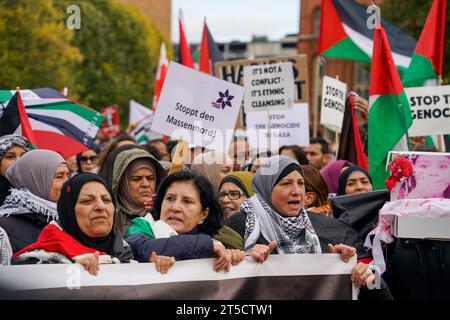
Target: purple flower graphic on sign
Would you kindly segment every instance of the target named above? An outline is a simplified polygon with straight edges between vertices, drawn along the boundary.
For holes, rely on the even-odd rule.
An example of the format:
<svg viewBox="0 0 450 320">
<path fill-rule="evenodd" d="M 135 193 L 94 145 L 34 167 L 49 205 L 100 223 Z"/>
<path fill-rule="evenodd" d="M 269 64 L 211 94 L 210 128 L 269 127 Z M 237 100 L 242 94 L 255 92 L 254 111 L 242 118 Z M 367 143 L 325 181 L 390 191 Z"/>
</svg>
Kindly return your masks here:
<svg viewBox="0 0 450 320">
<path fill-rule="evenodd" d="M 231 95 L 229 95 L 228 89 L 223 93 L 219 91 L 219 94 L 220 98 L 216 100 L 216 104 L 217 103 L 221 104 L 222 109 L 223 109 L 227 106 L 232 106 L 230 101 L 235 97 Z"/>
</svg>

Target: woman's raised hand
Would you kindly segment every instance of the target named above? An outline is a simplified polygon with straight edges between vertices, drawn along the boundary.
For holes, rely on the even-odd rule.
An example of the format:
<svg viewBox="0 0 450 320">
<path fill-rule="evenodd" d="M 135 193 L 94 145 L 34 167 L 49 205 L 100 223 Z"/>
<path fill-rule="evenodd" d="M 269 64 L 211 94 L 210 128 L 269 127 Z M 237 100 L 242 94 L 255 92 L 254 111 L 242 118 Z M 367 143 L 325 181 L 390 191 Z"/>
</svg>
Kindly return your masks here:
<svg viewBox="0 0 450 320">
<path fill-rule="evenodd" d="M 268 245 L 256 244 L 251 250 L 250 254 L 254 259 L 257 263 L 262 263 L 267 260 L 268 257 L 273 250 L 277 245 L 276 241 L 271 241 Z"/>
<path fill-rule="evenodd" d="M 97 275 L 99 268 L 99 254 L 100 253 L 96 252 L 95 253 L 86 257 L 76 260 L 76 263 L 78 263 L 82 265 L 85 269 L 88 272 L 92 275 Z"/>
<path fill-rule="evenodd" d="M 162 274 L 166 274 L 170 268 L 174 265 L 175 261 L 174 257 L 167 256 L 157 255 L 155 251 L 153 251 L 151 255 L 149 261 L 156 264 L 155 265 L 156 270 Z"/>
</svg>

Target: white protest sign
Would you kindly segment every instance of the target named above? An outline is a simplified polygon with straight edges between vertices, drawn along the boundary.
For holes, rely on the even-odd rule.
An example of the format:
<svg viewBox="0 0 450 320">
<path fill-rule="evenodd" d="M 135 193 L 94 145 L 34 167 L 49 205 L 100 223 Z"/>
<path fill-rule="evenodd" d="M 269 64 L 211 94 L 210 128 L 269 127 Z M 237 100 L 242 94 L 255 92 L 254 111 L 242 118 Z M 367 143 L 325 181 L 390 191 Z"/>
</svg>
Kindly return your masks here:
<svg viewBox="0 0 450 320">
<path fill-rule="evenodd" d="M 409 88 L 405 88 L 405 92 L 409 100 L 413 122 L 408 131 L 410 136 L 423 136 L 439 134 L 450 134 L 450 85 L 445 86 Z"/>
<path fill-rule="evenodd" d="M 320 123 L 327 126 L 332 130 L 340 132 L 342 128 L 342 125 L 345 107 L 345 102 L 347 87 L 346 83 L 340 81 L 331 77 L 325 76 L 323 80 L 322 98 L 321 107 L 321 116 Z"/>
<path fill-rule="evenodd" d="M 294 79 L 292 62 L 280 62 L 282 63 L 244 66 L 244 81 L 245 95 L 244 104 L 245 112 L 276 110 L 292 108 L 295 93 L 294 88 Z"/>
<path fill-rule="evenodd" d="M 295 144 L 301 146 L 308 146 L 310 141 L 309 132 L 309 123 L 308 104 L 304 103 L 300 104 L 294 104 L 293 109 L 264 112 L 253 112 L 247 114 L 247 135 L 249 143 L 252 149 L 266 149 L 277 150 L 284 145 L 291 145 Z M 270 122 L 270 130 L 267 129 Z M 270 147 L 269 144 L 269 136 L 270 138 Z"/>
<path fill-rule="evenodd" d="M 226 153 L 232 139 L 237 116 L 243 97 L 245 88 L 194 70 L 174 62 L 170 62 L 168 70 L 153 121 L 152 130 L 167 135 L 176 140 L 183 140 L 195 145 Z"/>
</svg>

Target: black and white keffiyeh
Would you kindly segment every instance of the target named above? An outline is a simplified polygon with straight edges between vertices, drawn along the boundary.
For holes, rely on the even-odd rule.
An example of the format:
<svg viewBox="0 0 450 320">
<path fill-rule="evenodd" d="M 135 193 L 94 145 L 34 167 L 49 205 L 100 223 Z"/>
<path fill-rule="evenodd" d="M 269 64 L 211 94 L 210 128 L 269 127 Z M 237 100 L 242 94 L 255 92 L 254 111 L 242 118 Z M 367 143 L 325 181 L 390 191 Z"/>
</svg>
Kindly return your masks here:
<svg viewBox="0 0 450 320">
<path fill-rule="evenodd" d="M 13 253 L 9 240 L 8 236 L 3 228 L 0 227 L 0 266 L 4 265 L 2 266 L 10 265 L 11 258 L 13 254 Z"/>
<path fill-rule="evenodd" d="M 246 251 L 252 248 L 257 242 L 261 234 L 268 241 L 276 240 L 277 244 L 276 249 L 278 253 L 290 254 L 321 253 L 320 243 L 309 218 L 305 211 L 302 209 L 297 217 L 284 217 L 273 211 L 270 207 L 259 194 L 256 194 L 248 199 L 241 205 L 241 209 L 246 213 L 246 229 L 244 237 L 245 244 L 244 246 Z"/>
<path fill-rule="evenodd" d="M 58 220 L 58 216 L 57 212 L 56 203 L 44 199 L 37 196 L 32 193 L 27 189 L 23 188 L 12 188 L 11 193 L 5 200 L 4 204 L 0 208 L 0 217 L 6 217 L 12 215 L 16 215 L 28 213 L 32 212 L 33 213 L 46 217 L 48 221 L 53 220 Z"/>
</svg>

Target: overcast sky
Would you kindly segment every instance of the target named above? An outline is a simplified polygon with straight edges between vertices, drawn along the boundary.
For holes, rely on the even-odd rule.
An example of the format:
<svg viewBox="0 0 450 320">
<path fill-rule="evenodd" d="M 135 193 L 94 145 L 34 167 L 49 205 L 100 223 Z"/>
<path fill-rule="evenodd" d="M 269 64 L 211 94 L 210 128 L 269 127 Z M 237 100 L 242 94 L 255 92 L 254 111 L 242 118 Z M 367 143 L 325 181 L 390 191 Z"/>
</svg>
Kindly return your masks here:
<svg viewBox="0 0 450 320">
<path fill-rule="evenodd" d="M 172 0 L 172 20 L 171 41 L 175 43 L 179 43 L 179 37 L 178 14 L 180 8 L 182 9 L 186 36 L 189 43 L 199 43 L 201 39 L 202 29 L 204 17 L 206 17 L 208 27 L 213 37 L 216 42 L 228 42 L 232 40 L 249 41 L 253 35 L 264 36 L 268 36 L 270 40 L 276 40 L 281 39 L 284 35 L 292 33 L 298 33 L 299 29 L 300 0 L 181 0 Z"/>
</svg>

